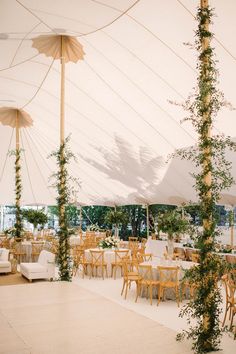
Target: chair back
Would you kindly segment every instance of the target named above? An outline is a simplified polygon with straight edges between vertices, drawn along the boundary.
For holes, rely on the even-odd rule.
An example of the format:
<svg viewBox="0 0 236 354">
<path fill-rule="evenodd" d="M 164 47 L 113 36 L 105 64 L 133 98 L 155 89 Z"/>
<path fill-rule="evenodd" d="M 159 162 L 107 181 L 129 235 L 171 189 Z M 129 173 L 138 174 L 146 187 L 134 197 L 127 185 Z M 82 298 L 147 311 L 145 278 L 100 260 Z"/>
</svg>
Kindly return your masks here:
<svg viewBox="0 0 236 354">
<path fill-rule="evenodd" d="M 45 250 L 42 250 L 40 253 L 38 260 L 38 264 L 39 263 L 42 265 L 47 267 L 50 263 L 54 263 L 55 261 L 55 254 L 52 253 Z"/>
<path fill-rule="evenodd" d="M 31 243 L 32 247 L 32 254 L 35 255 L 39 255 L 42 250 L 43 250 L 44 246 L 44 242 L 36 242 L 32 241 Z"/>
<path fill-rule="evenodd" d="M 131 267 L 130 258 L 128 257 L 124 257 L 122 261 L 123 271 L 123 275 L 124 277 L 128 276 L 129 271 L 130 273 Z"/>
<path fill-rule="evenodd" d="M 172 267 L 158 266 L 157 268 L 159 272 L 159 277 L 160 285 L 168 287 L 170 287 L 178 285 L 179 281 L 179 267 Z"/>
<path fill-rule="evenodd" d="M 191 261 L 192 260 L 191 256 L 192 258 L 192 253 L 196 253 L 196 251 L 194 249 L 190 248 L 186 248 L 185 251 L 186 259 L 187 261 Z"/>
<path fill-rule="evenodd" d="M 146 253 L 142 254 L 144 261 L 152 261 L 152 255 L 153 257 L 152 253 L 147 253 L 145 254 Z"/>
<path fill-rule="evenodd" d="M 104 263 L 104 250 L 90 250 L 92 264 L 101 265 L 105 264 Z"/>
<path fill-rule="evenodd" d="M 180 247 L 175 247 L 174 249 L 174 253 L 175 257 L 177 257 L 183 260 L 187 257 L 186 256 L 184 248 Z"/>
<path fill-rule="evenodd" d="M 228 280 L 228 276 L 229 275 L 225 274 L 221 277 L 221 280 L 223 284 L 225 290 L 226 298 L 226 302 L 228 302 L 229 297 L 229 293 Z"/>
<path fill-rule="evenodd" d="M 79 263 L 84 262 L 85 258 L 85 254 L 83 249 L 79 248 L 74 248 L 73 251 L 73 260 L 75 264 L 81 264 Z"/>
<path fill-rule="evenodd" d="M 136 254 L 139 250 L 139 242 L 137 240 L 133 241 L 129 240 L 128 244 L 128 248 L 131 250 L 131 254 Z"/>
<path fill-rule="evenodd" d="M 95 239 L 94 237 L 94 239 L 89 237 L 86 237 L 84 240 L 83 247 L 84 245 L 84 249 L 87 249 L 96 247 L 97 243 Z"/>
<path fill-rule="evenodd" d="M 200 257 L 198 253 L 192 253 L 191 258 L 192 262 L 199 263 L 200 259 Z"/>
<path fill-rule="evenodd" d="M 231 270 L 228 275 L 228 281 L 229 293 L 230 299 L 232 299 L 235 306 L 236 306 L 236 301 L 235 297 L 236 289 L 236 270 L 234 269 L 235 270 Z"/>
<path fill-rule="evenodd" d="M 95 241 L 96 235 L 95 236 L 95 231 L 86 231 L 86 238 L 90 238 L 91 240 Z"/>
<path fill-rule="evenodd" d="M 137 242 L 138 241 L 138 237 L 134 237 L 132 236 L 128 238 L 129 242 Z"/>
<path fill-rule="evenodd" d="M 142 238 L 141 241 L 141 248 L 144 248 L 145 249 L 147 241 L 147 238 Z"/>
<path fill-rule="evenodd" d="M 139 265 L 138 267 L 138 271 L 141 276 L 144 280 L 153 280 L 153 273 L 152 266 L 150 265 Z"/>
<path fill-rule="evenodd" d="M 25 239 L 28 241 L 33 239 L 33 233 L 30 231 L 25 231 L 24 234 Z"/>
<path fill-rule="evenodd" d="M 229 272 L 231 273 L 223 275 L 221 279 L 223 283 L 225 290 L 226 297 L 226 301 L 227 303 L 233 301 L 231 300 L 235 301 L 234 300 L 236 289 L 236 280 L 235 273 L 233 276 L 233 273 Z"/>
<path fill-rule="evenodd" d="M 6 238 L 2 239 L 1 246 L 3 248 L 10 249 L 11 245 L 10 244 L 10 238 L 4 237 Z"/>
<path fill-rule="evenodd" d="M 104 237 L 99 234 L 99 236 L 96 236 L 96 246 L 98 246 L 101 241 L 104 240 L 105 237 Z"/>
<path fill-rule="evenodd" d="M 236 256 L 230 255 L 226 255 L 225 258 L 227 263 L 234 264 L 236 264 Z"/>
<path fill-rule="evenodd" d="M 115 263 L 119 263 L 123 262 L 124 258 L 128 258 L 127 257 L 129 253 L 129 250 L 115 250 Z"/>
<path fill-rule="evenodd" d="M 51 252 L 55 254 L 57 254 L 59 249 L 59 241 L 57 239 L 53 239 L 51 243 L 50 242 L 51 246 Z"/>
<path fill-rule="evenodd" d="M 21 240 L 20 242 L 15 239 L 12 244 L 12 248 L 15 254 L 21 254 L 25 253 L 24 245 L 23 247 Z"/>
</svg>

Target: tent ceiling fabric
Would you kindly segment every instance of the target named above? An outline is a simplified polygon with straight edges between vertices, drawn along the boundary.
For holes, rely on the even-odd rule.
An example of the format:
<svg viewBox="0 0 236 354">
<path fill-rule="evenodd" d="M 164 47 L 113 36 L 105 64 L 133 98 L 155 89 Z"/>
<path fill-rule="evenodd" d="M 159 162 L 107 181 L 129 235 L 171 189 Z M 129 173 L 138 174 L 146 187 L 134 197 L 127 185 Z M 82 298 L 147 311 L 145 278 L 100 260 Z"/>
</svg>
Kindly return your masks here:
<svg viewBox="0 0 236 354">
<path fill-rule="evenodd" d="M 189 123 L 179 124 L 186 114 L 180 106 L 172 105 L 169 101 L 183 102 L 196 84 L 196 53 L 183 43 L 193 43 L 196 24 L 194 16 L 199 1 L 175 0 L 69 0 L 50 1 L 46 0 L 1 0 L 0 23 L 0 105 L 25 109 L 35 122 L 31 128 L 21 129 L 23 195 L 22 203 L 55 204 L 55 192 L 50 186 L 49 176 L 56 171 L 55 161 L 46 157 L 59 146 L 60 85 L 60 62 L 39 53 L 32 45 L 38 36 L 62 34 L 77 37 L 86 54 L 83 61 L 66 64 L 65 126 L 67 135 L 71 134 L 70 148 L 78 157 L 78 164 L 72 162 L 70 169 L 73 175 L 80 178 L 81 186 L 76 203 L 83 205 L 114 205 L 140 203 L 144 204 L 159 203 L 177 204 L 183 201 L 196 200 L 192 178 L 188 173 L 194 171 L 191 163 L 175 158 L 166 162 L 168 157 L 175 149 L 195 145 L 198 139 Z M 211 0 L 211 4 L 217 15 L 214 19 L 213 29 L 215 36 L 213 44 L 216 49 L 220 74 L 219 88 L 224 91 L 226 99 L 236 108 L 236 64 L 235 23 L 236 1 Z M 0 125 L 1 148 L 0 153 L 0 204 L 14 203 L 14 159 L 7 156 L 7 150 L 14 148 L 14 133 L 10 127 Z M 214 131 L 236 137 L 236 112 L 224 109 L 219 115 Z M 236 196 L 236 189 L 234 185 L 224 196 Z M 236 178 L 235 155 L 228 154 L 234 163 L 233 173 Z"/>
</svg>

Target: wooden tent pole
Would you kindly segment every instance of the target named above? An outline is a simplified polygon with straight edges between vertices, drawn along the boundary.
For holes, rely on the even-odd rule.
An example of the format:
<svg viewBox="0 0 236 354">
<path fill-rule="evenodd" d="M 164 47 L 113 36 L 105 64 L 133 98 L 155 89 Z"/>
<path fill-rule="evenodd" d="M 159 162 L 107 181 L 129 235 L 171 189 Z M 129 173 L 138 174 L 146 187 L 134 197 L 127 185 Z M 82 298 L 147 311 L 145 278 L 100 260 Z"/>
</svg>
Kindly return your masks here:
<svg viewBox="0 0 236 354">
<path fill-rule="evenodd" d="M 15 123 L 16 131 L 16 173 L 15 177 L 16 191 L 17 189 L 17 181 L 19 180 L 20 176 L 20 158 L 19 154 L 20 146 L 20 136 L 19 119 L 19 112 L 20 111 L 16 110 L 16 125 Z M 20 207 L 20 198 L 17 197 L 17 194 L 16 197 L 16 206 L 19 207 Z"/>
<path fill-rule="evenodd" d="M 208 191 L 205 196 L 206 201 L 210 200 L 212 196 L 212 176 L 211 171 L 207 171 L 209 172 L 204 176 L 204 184 L 208 187 Z M 205 170 L 211 163 L 211 157 L 212 153 L 210 147 L 206 147 L 203 152 L 205 156 L 203 167 Z M 209 230 L 211 226 L 212 222 L 212 215 L 209 215 L 208 219 L 203 220 L 203 226 L 205 230 Z M 209 37 L 204 37 L 202 40 L 202 52 L 206 51 L 209 47 Z M 208 106 L 211 98 L 209 92 L 204 98 L 204 106 Z M 207 112 L 203 113 L 203 119 L 207 124 L 210 119 L 210 115 L 208 110 Z M 205 138 L 209 139 L 211 136 L 211 125 L 209 124 L 207 130 L 205 134 Z M 208 0 L 201 0 L 201 8 L 207 8 L 208 6 Z M 204 25 L 204 29 L 205 31 L 209 31 L 209 23 L 207 20 Z M 208 65 L 208 58 L 206 57 L 203 64 Z"/>
<path fill-rule="evenodd" d="M 64 38 L 65 37 L 61 36 L 61 87 L 60 106 L 60 143 L 62 144 L 64 143 L 65 135 L 65 128 L 64 130 L 65 124 L 65 107 L 64 109 L 65 101 L 65 66 L 64 47 Z"/>
<path fill-rule="evenodd" d="M 80 233 L 82 233 L 82 206 L 80 206 Z"/>
<path fill-rule="evenodd" d="M 146 208 L 146 218 L 147 232 L 147 240 L 149 236 L 149 206 L 147 203 Z"/>
<path fill-rule="evenodd" d="M 203 194 L 202 199 L 202 203 L 205 209 L 210 202 L 211 204 L 212 194 L 212 174 L 209 168 L 211 164 L 212 156 L 212 151 L 210 146 L 206 146 L 202 151 L 204 158 L 202 166 L 202 170 L 207 171 L 203 178 L 203 182 L 207 191 Z M 206 245 L 212 242 L 212 237 L 209 233 L 212 227 L 213 217 L 213 212 L 210 210 L 203 220 L 203 233 L 208 236 L 203 240 Z M 209 140 L 211 134 L 212 124 L 210 124 L 211 118 L 211 113 L 208 108 L 202 115 L 202 119 L 206 126 L 200 137 L 202 141 Z M 204 36 L 201 40 L 202 53 L 206 52 L 210 46 L 210 37 Z M 202 66 L 205 70 L 205 77 L 207 77 L 208 73 L 206 68 L 209 66 L 209 59 L 207 54 L 200 59 L 202 62 Z M 211 99 L 211 92 L 209 91 L 202 99 L 202 103 L 203 107 L 208 107 L 210 103 Z M 203 314 L 203 327 L 207 333 L 210 323 L 210 319 L 208 314 Z M 209 0 L 200 0 L 200 5 L 203 10 L 209 7 Z M 204 307 L 207 307 L 207 304 L 212 301 L 210 293 L 204 300 Z M 209 32 L 209 22 L 210 21 L 206 20 L 203 25 L 204 31 Z M 213 343 L 206 341 L 204 344 L 205 348 L 211 347 Z M 202 261 L 206 263 L 209 256 L 209 250 L 208 253 L 204 255 L 205 260 Z M 205 278 L 209 275 L 205 274 Z"/>
<path fill-rule="evenodd" d="M 22 190 L 21 186 L 20 167 L 20 137 L 19 116 L 19 111 L 17 108 L 16 113 L 16 120 L 15 124 L 16 134 L 16 149 L 15 158 L 16 156 L 15 163 L 15 189 L 16 195 L 15 195 L 16 221 L 16 237 L 19 238 L 21 237 L 21 222 L 22 224 L 21 217 L 21 213 L 20 209 L 21 201 L 21 194 Z"/>
<path fill-rule="evenodd" d="M 234 208 L 233 206 L 231 212 L 230 225 L 231 223 L 230 227 L 231 225 L 230 232 L 231 247 L 233 250 L 234 244 Z"/>
<path fill-rule="evenodd" d="M 65 124 L 65 107 L 64 109 L 65 101 L 65 67 L 64 46 L 64 38 L 65 37 L 61 36 L 61 85 L 60 106 L 60 143 L 61 147 L 64 144 L 65 140 L 65 128 L 64 130 Z M 64 225 L 65 205 L 61 205 L 60 215 L 61 217 L 61 223 L 60 227 L 64 227 Z M 65 190 L 65 185 L 64 187 L 65 182 L 63 178 L 61 180 L 61 190 Z M 64 160 L 64 149 L 61 149 L 61 161 Z M 61 164 L 61 175 L 65 174 L 64 173 L 64 164 Z"/>
</svg>

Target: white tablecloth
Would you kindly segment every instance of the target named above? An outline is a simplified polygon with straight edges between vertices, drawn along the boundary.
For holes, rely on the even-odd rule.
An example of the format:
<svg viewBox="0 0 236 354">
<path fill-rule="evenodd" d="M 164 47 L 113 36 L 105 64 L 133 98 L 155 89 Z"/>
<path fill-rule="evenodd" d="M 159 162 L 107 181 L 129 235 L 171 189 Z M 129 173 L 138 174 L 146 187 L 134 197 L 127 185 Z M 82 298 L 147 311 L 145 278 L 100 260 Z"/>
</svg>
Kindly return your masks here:
<svg viewBox="0 0 236 354">
<path fill-rule="evenodd" d="M 115 250 L 113 249 L 105 249 L 104 252 L 104 260 L 107 264 L 108 277 L 112 276 L 111 275 L 111 263 L 115 261 Z M 87 260 L 91 260 L 91 256 L 90 249 L 86 249 L 88 250 L 85 250 L 85 257 Z M 121 276 L 121 274 L 119 270 L 117 270 L 117 277 Z M 101 250 L 97 248 L 93 249 L 91 250 Z M 123 247 L 122 250 L 125 250 Z"/>
</svg>

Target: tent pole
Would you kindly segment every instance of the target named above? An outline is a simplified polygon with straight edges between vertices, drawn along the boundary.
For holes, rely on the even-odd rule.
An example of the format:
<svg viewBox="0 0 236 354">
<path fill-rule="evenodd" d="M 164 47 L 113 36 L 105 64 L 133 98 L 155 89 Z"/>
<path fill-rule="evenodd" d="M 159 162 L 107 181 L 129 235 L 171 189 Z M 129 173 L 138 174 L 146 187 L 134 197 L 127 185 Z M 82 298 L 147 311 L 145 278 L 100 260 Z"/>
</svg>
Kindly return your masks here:
<svg viewBox="0 0 236 354">
<path fill-rule="evenodd" d="M 82 235 L 82 206 L 80 206 L 80 232 Z"/>
<path fill-rule="evenodd" d="M 19 118 L 19 112 L 20 111 L 16 110 L 16 125 L 15 123 L 16 131 L 16 151 L 15 170 L 15 184 L 16 196 L 15 200 L 16 206 L 16 224 L 20 224 L 21 220 L 20 219 L 20 205 L 21 191 L 19 190 L 20 172 L 20 137 Z M 17 235 L 18 237 L 21 235 Z"/>
<path fill-rule="evenodd" d="M 60 113 L 60 143 L 63 144 L 64 144 L 64 135 L 65 117 L 65 111 L 64 107 L 65 95 L 65 66 L 64 47 L 64 39 L 62 35 L 61 38 L 61 86 Z"/>
<path fill-rule="evenodd" d="M 231 244 L 231 248 L 233 249 L 234 243 L 234 207 L 232 207 L 231 214 L 231 219 L 230 217 L 231 222 L 230 235 Z"/>
<path fill-rule="evenodd" d="M 118 237 L 118 226 L 116 222 L 115 225 L 115 231 L 114 236 L 117 237 Z M 117 212 L 116 206 L 115 204 L 114 208 L 115 214 L 116 216 L 116 210 Z"/>
<path fill-rule="evenodd" d="M 19 119 L 18 110 L 16 110 L 16 150 L 19 150 Z"/>
<path fill-rule="evenodd" d="M 61 36 L 61 86 L 60 107 L 60 143 L 61 147 L 64 144 L 65 140 L 65 135 L 64 131 L 65 123 L 65 110 L 64 106 L 65 96 L 65 67 L 64 46 L 64 38 L 65 37 Z M 61 205 L 61 219 L 64 224 L 59 226 L 65 227 L 64 223 L 65 205 Z M 65 190 L 64 189 L 64 186 L 65 182 L 63 178 L 61 181 L 61 189 Z M 65 159 L 64 158 L 64 149 L 61 149 L 61 160 Z M 64 173 L 64 164 L 60 166 L 62 176 Z"/>
<path fill-rule="evenodd" d="M 203 180 L 203 184 L 205 188 L 205 191 L 201 197 L 201 202 L 205 210 L 209 204 L 212 200 L 212 173 L 210 168 L 209 168 L 212 162 L 212 149 L 208 143 L 202 150 L 203 161 L 201 164 L 201 172 L 207 171 L 204 175 Z M 212 228 L 213 222 L 213 213 L 211 209 L 208 214 L 204 216 L 203 221 L 203 234 L 206 235 L 204 239 L 204 248 L 212 242 L 212 237 L 210 233 Z M 202 118 L 202 123 L 204 123 L 206 127 L 200 134 L 200 141 L 209 141 L 211 137 L 212 124 L 211 121 L 211 111 L 208 109 L 204 111 Z M 204 334 L 208 333 L 211 323 L 211 319 L 208 311 L 208 314 L 206 310 L 208 305 L 212 300 L 212 288 L 209 293 L 205 297 L 202 304 L 204 311 L 202 320 L 203 330 Z M 201 53 L 206 52 L 210 47 L 210 36 L 206 36 L 201 38 Z M 205 80 L 209 75 L 206 69 L 209 65 L 209 61 L 208 57 L 202 55 L 200 58 L 200 63 L 203 67 L 204 75 Z M 208 107 L 211 101 L 212 94 L 210 90 L 201 98 L 201 104 L 204 108 Z M 202 344 L 201 343 L 201 348 L 207 349 L 204 351 L 209 351 L 208 349 L 213 347 L 212 338 L 205 338 Z M 200 0 L 200 6 L 201 10 L 207 9 L 209 5 L 209 0 Z M 208 250 L 201 259 L 200 263 L 201 262 L 205 265 L 211 253 Z M 209 22 L 207 19 L 202 26 L 204 31 L 209 31 Z M 206 281 L 207 277 L 211 276 L 209 269 L 207 274 L 205 274 L 202 280 L 204 282 Z"/>
<path fill-rule="evenodd" d="M 146 208 L 146 218 L 147 232 L 147 240 L 149 236 L 149 206 L 147 203 Z"/>
<path fill-rule="evenodd" d="M 2 204 L 1 207 L 1 226 L 0 230 L 3 231 L 4 229 L 3 221 L 3 217 L 4 209 L 2 208 L 4 208 Z"/>
</svg>

